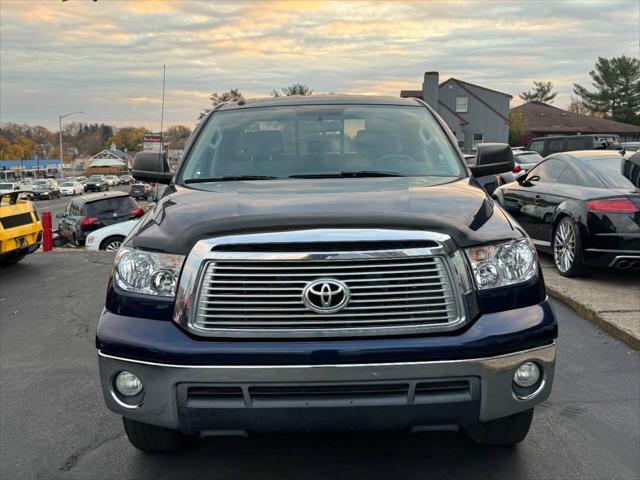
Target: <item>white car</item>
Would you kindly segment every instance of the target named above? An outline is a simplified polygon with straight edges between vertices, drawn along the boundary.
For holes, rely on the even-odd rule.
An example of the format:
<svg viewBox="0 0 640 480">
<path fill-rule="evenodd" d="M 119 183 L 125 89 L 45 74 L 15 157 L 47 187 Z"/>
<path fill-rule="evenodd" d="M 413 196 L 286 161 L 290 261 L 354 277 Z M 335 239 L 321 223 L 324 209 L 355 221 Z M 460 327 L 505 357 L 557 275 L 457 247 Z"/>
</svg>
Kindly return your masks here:
<svg viewBox="0 0 640 480">
<path fill-rule="evenodd" d="M 84 190 L 83 185 L 79 182 L 73 181 L 71 182 L 63 182 L 60 186 L 60 190 L 62 195 L 68 195 L 72 196 L 82 194 Z"/>
<path fill-rule="evenodd" d="M 108 184 L 111 187 L 116 186 L 120 183 L 119 182 L 117 177 L 113 175 L 108 175 L 104 178 L 106 179 Z"/>
<path fill-rule="evenodd" d="M 99 229 L 92 232 L 86 237 L 85 246 L 87 249 L 96 250 L 117 251 L 126 237 L 140 219 L 136 219 L 118 223 L 105 227 Z"/>
<path fill-rule="evenodd" d="M 0 194 L 12 193 L 10 192 L 15 191 L 21 190 L 21 188 L 18 183 L 8 182 L 2 182 L 4 183 L 0 183 Z"/>
</svg>

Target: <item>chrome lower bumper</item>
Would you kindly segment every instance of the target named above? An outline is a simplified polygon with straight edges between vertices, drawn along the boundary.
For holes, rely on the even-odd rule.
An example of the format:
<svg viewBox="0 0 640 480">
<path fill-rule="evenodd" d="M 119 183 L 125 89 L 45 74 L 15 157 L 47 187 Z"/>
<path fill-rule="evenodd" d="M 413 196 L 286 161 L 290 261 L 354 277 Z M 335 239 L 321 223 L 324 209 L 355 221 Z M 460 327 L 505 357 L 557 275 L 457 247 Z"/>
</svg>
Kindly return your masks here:
<svg viewBox="0 0 640 480">
<path fill-rule="evenodd" d="M 554 372 L 556 350 L 555 343 L 544 347 L 493 357 L 461 360 L 383 364 L 214 366 L 204 365 L 177 365 L 148 362 L 115 357 L 99 352 L 99 364 L 102 388 L 106 404 L 112 411 L 135 420 L 172 429 L 181 429 L 181 421 L 190 411 L 183 403 L 178 392 L 184 384 L 208 384 L 241 386 L 245 390 L 253 386 L 292 384 L 309 386 L 353 382 L 364 384 L 385 381 L 416 383 L 436 379 L 454 380 L 458 378 L 479 379 L 479 394 L 472 399 L 477 405 L 477 420 L 486 421 L 507 416 L 530 408 L 547 398 L 550 394 Z M 520 399 L 513 393 L 512 380 L 516 368 L 525 361 L 535 361 L 543 370 L 543 380 L 533 395 Z M 144 386 L 144 396 L 139 405 L 132 406 L 122 402 L 114 391 L 113 385 L 115 376 L 122 370 L 128 370 L 139 376 Z M 249 403 L 239 408 L 213 410 L 224 414 L 227 418 L 235 412 L 242 412 L 243 419 L 252 410 L 260 410 L 259 415 L 268 416 L 264 408 L 256 409 Z M 373 409 L 393 406 L 397 411 L 419 407 L 415 405 L 394 403 L 388 405 L 378 402 Z M 333 412 L 356 412 L 359 406 L 350 406 L 341 409 L 332 404 Z M 456 423 L 455 411 L 448 407 L 446 423 Z M 281 411 L 292 406 L 280 405 L 276 408 Z M 316 412 L 323 409 L 316 404 L 312 407 Z M 419 408 L 432 408 L 434 405 L 423 405 Z"/>
</svg>

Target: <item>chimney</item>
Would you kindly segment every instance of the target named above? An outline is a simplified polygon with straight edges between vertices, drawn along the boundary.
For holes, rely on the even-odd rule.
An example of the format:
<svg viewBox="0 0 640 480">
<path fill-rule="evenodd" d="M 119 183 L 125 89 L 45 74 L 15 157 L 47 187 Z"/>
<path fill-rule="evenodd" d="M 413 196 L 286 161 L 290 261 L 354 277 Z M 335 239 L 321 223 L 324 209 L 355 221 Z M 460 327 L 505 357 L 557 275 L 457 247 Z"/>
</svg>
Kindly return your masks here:
<svg viewBox="0 0 640 480">
<path fill-rule="evenodd" d="M 436 72 L 425 72 L 424 77 L 423 88 L 422 86 L 423 94 L 423 100 L 428 104 L 435 110 L 438 111 L 439 89 L 439 74 L 436 70 Z"/>
</svg>

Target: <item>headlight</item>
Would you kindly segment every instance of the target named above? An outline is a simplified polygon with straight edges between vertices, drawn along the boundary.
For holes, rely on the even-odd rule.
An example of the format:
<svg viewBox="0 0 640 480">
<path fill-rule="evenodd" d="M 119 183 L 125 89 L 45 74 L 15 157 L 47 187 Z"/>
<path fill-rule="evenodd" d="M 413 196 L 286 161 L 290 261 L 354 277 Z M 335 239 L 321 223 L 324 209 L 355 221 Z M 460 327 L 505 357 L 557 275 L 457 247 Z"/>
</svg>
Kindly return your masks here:
<svg viewBox="0 0 640 480">
<path fill-rule="evenodd" d="M 536 250 L 528 239 L 514 241 L 493 245 L 482 246 L 465 249 L 470 262 L 477 286 L 481 290 L 511 285 L 524 282 L 537 276 L 538 266 Z"/>
<path fill-rule="evenodd" d="M 177 283 L 181 268 L 185 260 L 185 256 L 145 251 L 123 247 L 118 251 L 115 261 L 115 280 L 118 287 L 131 292 L 158 296 L 171 297 L 175 296 Z"/>
</svg>

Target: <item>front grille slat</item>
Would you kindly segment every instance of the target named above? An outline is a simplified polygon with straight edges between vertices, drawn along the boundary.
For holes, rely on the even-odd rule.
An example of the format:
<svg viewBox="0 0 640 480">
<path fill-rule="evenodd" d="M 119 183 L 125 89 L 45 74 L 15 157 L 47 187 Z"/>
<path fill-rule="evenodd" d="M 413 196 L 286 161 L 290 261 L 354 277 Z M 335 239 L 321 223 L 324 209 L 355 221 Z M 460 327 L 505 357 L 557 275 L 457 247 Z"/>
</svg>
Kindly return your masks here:
<svg viewBox="0 0 640 480">
<path fill-rule="evenodd" d="M 243 306 L 234 308 L 226 307 L 219 307 L 216 305 L 212 307 L 204 307 L 215 309 L 216 312 L 263 312 L 267 314 L 280 311 L 293 313 L 300 312 L 304 312 L 308 311 L 305 307 L 291 308 L 271 308 L 270 304 L 267 308 L 247 308 Z M 382 306 L 378 305 L 361 307 L 361 306 L 347 308 L 351 311 L 371 310 L 392 309 L 397 310 L 398 308 L 397 304 L 395 305 L 390 305 Z M 453 302 L 440 302 L 436 303 L 407 304 L 407 307 L 417 308 L 418 307 L 446 306 L 455 303 Z M 324 313 L 323 316 L 327 316 Z"/>
<path fill-rule="evenodd" d="M 250 253 L 243 254 L 243 259 L 215 259 L 206 264 L 201 280 L 192 325 L 200 332 L 211 330 L 220 333 L 242 332 L 244 337 L 254 331 L 262 336 L 281 336 L 298 331 L 310 336 L 327 336 L 357 329 L 356 335 L 367 335 L 377 329 L 400 328 L 414 329 L 420 326 L 445 327 L 460 320 L 460 313 L 443 256 L 389 256 L 386 251 L 384 257 L 368 257 L 344 260 L 252 259 Z M 303 290 L 309 282 L 326 278 L 342 281 L 351 291 L 350 301 L 343 310 L 330 314 L 313 312 L 303 302 Z"/>
<path fill-rule="evenodd" d="M 295 284 L 303 285 L 307 283 L 310 279 L 282 280 L 263 279 L 265 280 L 209 280 L 204 283 L 206 286 L 220 284 L 249 284 L 253 285 L 258 284 L 268 285 L 273 284 Z M 394 277 L 384 277 L 360 279 L 345 279 L 338 275 L 325 275 L 339 280 L 346 281 L 348 280 L 351 283 L 358 283 L 367 282 L 371 283 L 389 281 L 395 281 L 440 279 L 440 275 L 424 276 Z M 432 282 L 430 283 L 423 283 L 420 285 L 441 285 L 441 282 Z M 311 279 L 321 278 L 318 274 Z"/>
</svg>

